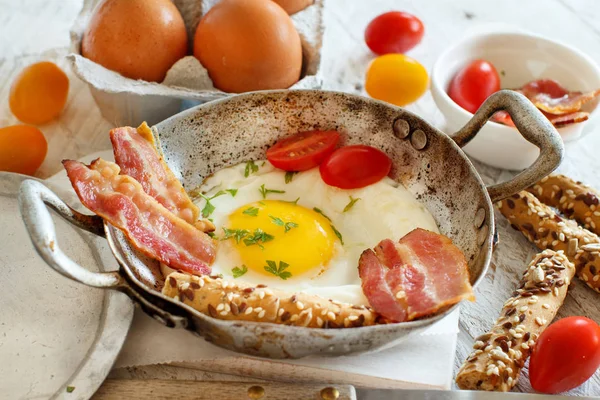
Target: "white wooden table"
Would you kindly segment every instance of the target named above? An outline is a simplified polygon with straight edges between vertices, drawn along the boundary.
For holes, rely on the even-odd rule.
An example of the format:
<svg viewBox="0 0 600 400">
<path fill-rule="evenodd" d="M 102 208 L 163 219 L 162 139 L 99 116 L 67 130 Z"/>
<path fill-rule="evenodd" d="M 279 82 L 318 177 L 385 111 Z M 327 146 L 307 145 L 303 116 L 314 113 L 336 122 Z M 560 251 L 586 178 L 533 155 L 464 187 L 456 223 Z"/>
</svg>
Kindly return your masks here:
<svg viewBox="0 0 600 400">
<path fill-rule="evenodd" d="M 363 93 L 363 78 L 366 67 L 372 56 L 364 44 L 363 37 L 364 27 L 376 15 L 393 9 L 407 11 L 419 16 L 425 24 L 426 33 L 422 43 L 408 54 L 422 62 L 429 71 L 438 54 L 446 47 L 473 29 L 511 27 L 535 32 L 579 48 L 600 64 L 600 3 L 596 0 L 507 0 L 499 1 L 459 0 L 326 0 L 325 23 L 327 27 L 324 40 L 322 70 L 328 88 Z M 10 113 L 6 101 L 11 80 L 22 66 L 56 52 L 50 49 L 65 49 L 69 43 L 68 31 L 81 5 L 81 0 L 0 0 L 0 100 L 0 127 L 17 122 Z M 497 249 L 490 272 L 477 291 L 478 301 L 462 308 L 456 363 L 457 368 L 469 352 L 474 338 L 492 324 L 505 299 L 511 293 L 534 250 L 519 233 L 509 230 L 503 218 L 497 215 L 501 243 Z M 77 158 L 91 152 L 108 148 L 107 131 L 112 125 L 101 117 L 85 87 L 80 84 L 72 86 L 68 105 L 60 120 L 42 127 L 49 141 L 49 156 L 38 174 L 42 177 L 50 176 L 60 168 L 58 161 L 65 157 Z M 567 158 L 560 170 L 600 188 L 600 158 L 597 153 L 600 148 L 600 132 L 593 132 L 582 140 L 567 146 Z M 111 377 L 216 380 L 241 380 L 235 377 L 167 366 L 151 366 L 113 371 Z M 594 306 L 596 297 L 579 282 L 575 282 L 558 316 L 586 315 L 600 322 L 600 310 Z M 444 121 L 428 93 L 408 108 L 443 129 Z M 508 179 L 511 173 L 476 164 L 485 180 L 490 183 Z M 573 394 L 600 395 L 600 380 L 598 374 Z M 530 391 L 528 380 L 522 378 L 516 390 Z"/>
</svg>

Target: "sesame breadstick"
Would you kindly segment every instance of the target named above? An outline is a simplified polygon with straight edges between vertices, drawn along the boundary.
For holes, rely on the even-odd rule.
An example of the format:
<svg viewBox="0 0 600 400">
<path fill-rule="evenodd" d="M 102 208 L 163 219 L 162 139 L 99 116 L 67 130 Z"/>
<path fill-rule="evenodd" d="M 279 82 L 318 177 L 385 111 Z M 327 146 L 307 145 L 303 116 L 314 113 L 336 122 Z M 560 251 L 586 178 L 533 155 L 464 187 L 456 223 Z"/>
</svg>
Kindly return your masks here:
<svg viewBox="0 0 600 400">
<path fill-rule="evenodd" d="M 548 206 L 540 202 L 535 196 L 530 193 L 523 191 L 498 203 L 498 207 L 502 213 L 509 221 L 514 229 L 521 231 L 525 236 L 541 250 L 547 249 L 562 250 L 575 265 L 578 277 L 594 290 L 600 293 L 600 240 L 597 235 L 579 226 L 573 221 L 563 219 Z"/>
<path fill-rule="evenodd" d="M 575 268 L 562 251 L 545 250 L 534 258 L 525 272 L 517 290 L 505 303 L 498 319 L 490 331 L 478 337 L 474 345 L 474 350 L 463 364 L 456 377 L 456 382 L 461 389 L 496 391 L 509 391 L 516 385 L 518 377 L 538 337 L 554 318 L 566 295 L 569 284 L 575 273 Z"/>
<path fill-rule="evenodd" d="M 573 218 L 585 228 L 590 230 L 600 235 L 600 216 L 599 199 L 600 195 L 595 189 L 585 186 L 581 182 L 577 182 L 566 176 L 562 175 L 551 175 L 543 179 L 528 190 L 535 195 L 542 202 L 558 209 L 568 218 Z"/>
<path fill-rule="evenodd" d="M 315 328 L 343 328 L 365 326 L 375 324 L 378 316 L 370 307 L 352 305 L 322 298 L 318 296 L 302 293 L 293 294 L 269 288 L 264 285 L 252 285 L 245 283 L 227 281 L 217 277 L 204 276 L 200 277 L 173 271 L 166 279 L 162 293 L 193 308 L 202 313 L 217 319 L 254 321 Z"/>
</svg>

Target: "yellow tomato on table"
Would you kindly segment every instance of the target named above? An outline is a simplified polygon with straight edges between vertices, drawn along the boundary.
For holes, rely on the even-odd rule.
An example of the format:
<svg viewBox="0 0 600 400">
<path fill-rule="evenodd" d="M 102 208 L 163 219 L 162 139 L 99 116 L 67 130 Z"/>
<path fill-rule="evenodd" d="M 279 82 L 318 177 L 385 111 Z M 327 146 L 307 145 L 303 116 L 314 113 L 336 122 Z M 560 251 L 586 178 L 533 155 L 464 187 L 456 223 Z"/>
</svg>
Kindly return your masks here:
<svg viewBox="0 0 600 400">
<path fill-rule="evenodd" d="M 33 175 L 40 166 L 44 160 L 47 152 L 47 143 L 45 138 L 41 131 L 35 127 L 24 125 L 15 125 L 1 128 L 0 129 L 0 171 L 14 172 L 29 175 Z"/>
<path fill-rule="evenodd" d="M 367 70 L 365 88 L 368 94 L 372 97 L 379 100 L 385 101 L 398 106 L 404 106 L 415 101 L 423 95 L 427 89 L 429 81 L 428 75 L 426 69 L 419 63 L 415 60 L 402 54 L 388 54 L 376 58 L 372 61 Z"/>
<path fill-rule="evenodd" d="M 12 112 L 20 121 L 31 124 L 43 124 L 48 122 L 57 117 L 62 111 L 65 105 L 68 95 L 69 81 L 67 75 L 55 64 L 51 62 L 40 62 L 28 66 L 22 70 L 20 74 L 16 77 L 10 89 L 9 100 L 9 105 Z"/>
</svg>

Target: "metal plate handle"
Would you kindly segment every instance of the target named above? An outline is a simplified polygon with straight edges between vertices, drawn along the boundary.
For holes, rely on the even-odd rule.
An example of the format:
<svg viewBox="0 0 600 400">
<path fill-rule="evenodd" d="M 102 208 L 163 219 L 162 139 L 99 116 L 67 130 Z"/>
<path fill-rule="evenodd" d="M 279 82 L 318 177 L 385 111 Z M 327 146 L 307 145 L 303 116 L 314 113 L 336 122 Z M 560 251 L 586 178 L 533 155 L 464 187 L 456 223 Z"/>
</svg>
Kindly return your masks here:
<svg viewBox="0 0 600 400">
<path fill-rule="evenodd" d="M 123 277 L 117 272 L 95 272 L 89 271 L 76 263 L 63 253 L 58 244 L 54 224 L 46 204 L 55 210 L 64 219 L 82 229 L 100 236 L 104 236 L 103 221 L 101 217 L 82 214 L 74 210 L 65 203 L 54 193 L 40 182 L 32 180 L 26 180 L 20 186 L 18 199 L 20 211 L 28 233 L 37 252 L 54 270 L 71 279 L 89 286 L 100 288 L 117 288 L 122 286 Z"/>
<path fill-rule="evenodd" d="M 488 192 L 493 203 L 506 198 L 530 186 L 555 170 L 561 163 L 564 153 L 564 147 L 562 139 L 550 121 L 524 96 L 517 92 L 509 90 L 502 90 L 490 96 L 467 123 L 467 124 L 451 137 L 461 148 L 470 142 L 493 114 L 498 111 L 505 110 L 509 113 L 519 132 L 525 139 L 540 149 L 540 154 L 533 164 L 509 181 L 494 185 L 488 186 Z"/>
<path fill-rule="evenodd" d="M 134 288 L 118 271 L 108 272 L 95 272 L 89 271 L 76 263 L 63 253 L 58 245 L 53 221 L 47 205 L 56 211 L 62 217 L 74 225 L 89 232 L 104 237 L 104 223 L 101 217 L 82 214 L 72 209 L 53 192 L 41 183 L 33 180 L 26 180 L 20 186 L 18 199 L 21 215 L 33 244 L 39 255 L 55 270 L 68 278 L 92 287 L 119 290 L 128 296 L 147 313 L 163 324 L 169 327 L 186 327 L 189 323 L 187 318 L 171 314 L 153 303 L 151 296 L 145 296 Z"/>
</svg>

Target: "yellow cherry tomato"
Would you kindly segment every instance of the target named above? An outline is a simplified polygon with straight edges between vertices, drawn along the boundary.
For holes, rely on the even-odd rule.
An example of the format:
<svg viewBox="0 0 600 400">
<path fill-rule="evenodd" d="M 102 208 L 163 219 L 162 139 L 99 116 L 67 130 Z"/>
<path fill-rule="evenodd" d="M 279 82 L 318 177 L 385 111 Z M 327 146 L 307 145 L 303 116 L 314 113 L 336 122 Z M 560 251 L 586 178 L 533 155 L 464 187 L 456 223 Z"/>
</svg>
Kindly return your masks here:
<svg viewBox="0 0 600 400">
<path fill-rule="evenodd" d="M 367 70 L 365 88 L 368 94 L 372 97 L 379 100 L 385 101 L 398 106 L 404 106 L 415 101 L 423 95 L 427 89 L 429 81 L 428 75 L 426 69 L 419 63 L 415 60 L 402 54 L 388 54 L 376 58 L 372 61 Z"/>
<path fill-rule="evenodd" d="M 29 175 L 33 175 L 40 166 L 44 160 L 47 152 L 47 143 L 45 138 L 41 131 L 35 127 L 24 125 L 14 125 L 0 128 L 0 171 L 14 172 Z"/>
<path fill-rule="evenodd" d="M 28 66 L 22 70 L 20 74 L 16 77 L 10 89 L 9 100 L 9 106 L 14 115 L 21 121 L 30 124 L 43 124 L 50 121 L 58 116 L 63 109 L 67 99 L 68 94 L 69 82 L 67 75 L 55 64 L 51 62 L 40 62 Z"/>
</svg>

